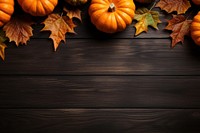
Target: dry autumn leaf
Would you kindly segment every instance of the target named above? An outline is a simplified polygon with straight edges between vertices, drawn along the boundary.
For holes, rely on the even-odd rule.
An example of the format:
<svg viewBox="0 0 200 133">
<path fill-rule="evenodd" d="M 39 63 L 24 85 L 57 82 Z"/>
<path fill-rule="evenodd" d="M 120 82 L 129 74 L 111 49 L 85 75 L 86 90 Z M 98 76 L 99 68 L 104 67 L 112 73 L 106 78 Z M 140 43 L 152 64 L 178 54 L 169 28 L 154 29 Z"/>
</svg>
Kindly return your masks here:
<svg viewBox="0 0 200 133">
<path fill-rule="evenodd" d="M 25 16 L 15 16 L 17 17 L 13 17 L 3 28 L 3 29 L 5 32 L 7 37 L 9 38 L 10 42 L 13 41 L 15 42 L 18 47 L 19 45 L 20 44 L 27 44 L 27 41 L 31 39 L 29 38 L 34 35 L 33 34 L 32 32 L 33 30 L 31 26 L 33 23 L 29 17 Z"/>
<path fill-rule="evenodd" d="M 144 31 L 147 32 L 148 30 L 148 26 L 152 26 L 153 28 L 158 29 L 157 25 L 159 25 L 157 24 L 162 22 L 159 19 L 159 12 L 155 11 L 148 10 L 147 8 L 140 8 L 138 9 L 137 9 L 134 19 L 138 21 L 135 25 L 136 31 L 135 35 L 138 35 Z"/>
<path fill-rule="evenodd" d="M 51 33 L 50 37 L 53 41 L 54 45 L 54 50 L 56 51 L 61 41 L 64 41 L 65 43 L 65 35 L 67 32 L 74 33 L 74 28 L 75 26 L 72 20 L 73 19 L 67 19 L 69 18 L 65 16 L 61 16 L 58 14 L 52 14 L 48 16 L 48 18 L 42 23 L 46 26 L 40 31 L 51 31 Z"/>
<path fill-rule="evenodd" d="M 187 0 L 161 0 L 157 3 L 156 7 L 160 7 L 161 9 L 166 11 L 166 12 L 170 13 L 174 11 L 177 11 L 178 14 L 181 14 L 186 12 L 191 6 L 190 2 Z"/>
<path fill-rule="evenodd" d="M 180 42 L 182 42 L 183 44 L 184 40 L 184 36 L 189 34 L 190 25 L 192 21 L 193 20 L 188 20 L 184 17 L 186 16 L 180 15 L 173 15 L 173 18 L 172 19 L 168 21 L 168 24 L 165 29 L 168 30 L 172 30 L 172 34 L 170 35 L 172 38 L 172 48 L 175 47 L 176 44 Z"/>
<path fill-rule="evenodd" d="M 76 18 L 80 20 L 81 22 L 82 20 L 81 15 L 81 11 L 78 9 L 68 10 L 65 6 L 63 10 L 67 13 L 67 16 L 71 19 Z"/>
<path fill-rule="evenodd" d="M 7 47 L 4 43 L 7 39 L 5 36 L 5 34 L 1 29 L 0 32 L 0 56 L 4 61 L 5 59 L 5 48 Z"/>
</svg>

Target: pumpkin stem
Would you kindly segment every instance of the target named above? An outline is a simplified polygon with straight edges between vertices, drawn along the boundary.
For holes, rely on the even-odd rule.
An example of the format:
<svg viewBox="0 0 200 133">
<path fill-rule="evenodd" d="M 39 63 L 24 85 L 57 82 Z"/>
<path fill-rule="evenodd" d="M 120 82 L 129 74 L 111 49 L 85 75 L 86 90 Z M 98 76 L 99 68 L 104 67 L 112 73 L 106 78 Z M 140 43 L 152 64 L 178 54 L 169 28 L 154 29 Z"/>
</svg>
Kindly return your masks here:
<svg viewBox="0 0 200 133">
<path fill-rule="evenodd" d="M 112 3 L 109 5 L 108 12 L 114 12 L 116 7 L 115 8 L 115 4 L 113 3 Z"/>
</svg>

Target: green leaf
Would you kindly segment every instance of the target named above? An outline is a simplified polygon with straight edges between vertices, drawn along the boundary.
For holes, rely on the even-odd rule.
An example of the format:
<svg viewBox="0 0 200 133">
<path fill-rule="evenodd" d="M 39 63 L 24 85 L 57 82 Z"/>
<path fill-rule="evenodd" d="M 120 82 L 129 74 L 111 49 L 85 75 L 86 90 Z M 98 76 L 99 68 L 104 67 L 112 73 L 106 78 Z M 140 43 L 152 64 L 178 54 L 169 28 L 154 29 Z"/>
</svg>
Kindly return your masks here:
<svg viewBox="0 0 200 133">
<path fill-rule="evenodd" d="M 159 19 L 159 12 L 155 11 L 148 10 L 147 8 L 141 8 L 137 9 L 134 19 L 138 21 L 135 25 L 136 31 L 135 35 L 139 35 L 141 33 L 145 31 L 146 33 L 148 30 L 148 26 L 152 26 L 154 28 L 158 30 L 158 26 L 157 28 L 158 23 L 162 23 L 161 22 Z"/>
</svg>

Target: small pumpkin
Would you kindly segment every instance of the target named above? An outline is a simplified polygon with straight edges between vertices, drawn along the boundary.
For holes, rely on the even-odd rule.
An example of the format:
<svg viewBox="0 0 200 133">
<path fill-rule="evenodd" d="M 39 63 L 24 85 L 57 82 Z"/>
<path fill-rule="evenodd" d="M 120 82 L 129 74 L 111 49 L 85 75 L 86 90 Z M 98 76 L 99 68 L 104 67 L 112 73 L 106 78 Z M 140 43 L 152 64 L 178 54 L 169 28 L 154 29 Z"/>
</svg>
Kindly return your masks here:
<svg viewBox="0 0 200 133">
<path fill-rule="evenodd" d="M 12 13 L 13 15 L 14 9 L 14 0 L 0 0 L 0 27 L 4 25 L 4 24 L 10 20 Z"/>
<path fill-rule="evenodd" d="M 198 12 L 198 13 L 194 18 L 190 27 L 191 35 L 192 38 L 197 45 L 200 45 L 200 12 Z"/>
<path fill-rule="evenodd" d="M 25 12 L 30 14 L 34 16 L 44 16 L 50 14 L 54 9 L 58 2 L 58 0 L 18 0 L 19 5 L 20 5 Z"/>
<path fill-rule="evenodd" d="M 91 21 L 96 27 L 99 30 L 106 33 L 113 33 L 121 31 L 125 29 L 127 25 L 129 25 L 131 24 L 135 14 L 135 5 L 133 1 L 133 0 L 92 0 L 89 9 L 89 13 L 91 20 Z"/>
<path fill-rule="evenodd" d="M 192 2 L 196 5 L 200 5 L 200 0 L 192 0 Z"/>
<path fill-rule="evenodd" d="M 134 0 L 140 3 L 144 3 L 145 4 L 154 2 L 156 0 Z"/>
<path fill-rule="evenodd" d="M 88 0 L 65 0 L 67 3 L 73 6 L 77 6 L 85 4 L 87 1 Z"/>
</svg>

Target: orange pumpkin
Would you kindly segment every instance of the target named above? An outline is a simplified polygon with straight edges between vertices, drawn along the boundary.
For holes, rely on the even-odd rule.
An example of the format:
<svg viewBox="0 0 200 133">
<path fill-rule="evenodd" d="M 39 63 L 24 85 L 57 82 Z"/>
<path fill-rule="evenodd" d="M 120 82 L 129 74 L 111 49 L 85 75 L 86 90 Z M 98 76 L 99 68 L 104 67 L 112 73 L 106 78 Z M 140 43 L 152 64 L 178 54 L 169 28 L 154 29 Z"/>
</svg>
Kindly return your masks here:
<svg viewBox="0 0 200 133">
<path fill-rule="evenodd" d="M 97 29 L 103 32 L 109 33 L 113 33 L 124 30 L 126 27 L 126 26 L 131 24 L 135 14 L 135 5 L 133 2 L 133 0 L 92 0 L 89 9 L 89 13 L 91 20 L 91 22 L 95 25 Z"/>
<path fill-rule="evenodd" d="M 156 0 L 134 0 L 140 3 L 146 3 L 144 4 L 154 2 Z"/>
<path fill-rule="evenodd" d="M 44 16 L 50 14 L 54 9 L 58 2 L 58 0 L 18 0 L 18 2 L 24 11 L 34 16 Z"/>
<path fill-rule="evenodd" d="M 12 13 L 13 15 L 14 9 L 14 0 L 0 0 L 0 27 L 4 25 L 4 24 L 10 20 Z"/>
<path fill-rule="evenodd" d="M 191 36 L 194 41 L 197 45 L 200 45 L 200 12 L 198 12 L 198 13 L 194 18 L 190 27 L 191 32 Z"/>
<path fill-rule="evenodd" d="M 200 0 L 192 0 L 193 3 L 197 5 L 200 5 Z"/>
<path fill-rule="evenodd" d="M 67 3 L 73 6 L 76 6 L 84 4 L 88 1 L 86 0 L 65 0 Z"/>
</svg>

